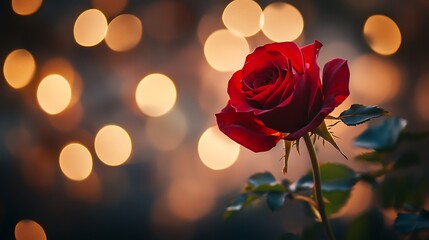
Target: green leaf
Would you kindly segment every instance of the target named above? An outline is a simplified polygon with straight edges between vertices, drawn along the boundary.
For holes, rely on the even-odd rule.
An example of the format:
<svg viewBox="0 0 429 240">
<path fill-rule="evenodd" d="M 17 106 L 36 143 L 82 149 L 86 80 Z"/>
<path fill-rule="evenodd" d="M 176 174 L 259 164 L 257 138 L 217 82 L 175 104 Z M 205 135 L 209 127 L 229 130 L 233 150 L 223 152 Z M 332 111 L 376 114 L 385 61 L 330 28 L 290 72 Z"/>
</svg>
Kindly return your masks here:
<svg viewBox="0 0 429 240">
<path fill-rule="evenodd" d="M 377 193 L 381 202 L 381 205 L 385 208 L 394 208 L 400 210 L 414 210 L 419 209 L 423 206 L 425 198 L 425 192 L 427 188 L 427 184 L 424 180 L 422 176 L 418 175 L 406 175 L 390 174 L 386 175 L 381 185 L 377 190 Z"/>
<path fill-rule="evenodd" d="M 354 172 L 353 170 L 346 166 L 341 164 L 331 163 L 328 163 L 321 165 L 320 170 L 321 174 L 322 186 L 322 190 L 324 197 L 330 202 L 326 204 L 326 211 L 328 215 L 332 214 L 336 212 L 342 208 L 349 198 L 351 189 L 356 183 L 359 179 L 359 175 Z M 313 178 L 311 172 L 301 178 L 290 187 L 294 191 L 313 189 Z"/>
<path fill-rule="evenodd" d="M 410 214 L 400 213 L 398 214 L 396 220 L 395 218 L 394 226 L 396 230 L 402 233 L 409 233 L 421 230 L 428 230 L 429 228 L 429 211 L 423 210 L 418 214 Z"/>
<path fill-rule="evenodd" d="M 272 211 L 277 210 L 283 206 L 285 202 L 286 193 L 278 192 L 268 192 L 266 200 L 269 207 Z"/>
<path fill-rule="evenodd" d="M 398 140 L 400 134 L 407 124 L 406 120 L 396 117 L 385 119 L 378 124 L 371 126 L 356 138 L 353 144 L 358 147 L 370 149 L 374 149 L 379 151 L 388 150 L 392 149 L 396 144 Z"/>
<path fill-rule="evenodd" d="M 370 240 L 378 240 L 383 238 L 381 231 L 384 227 L 384 222 L 383 215 L 379 211 L 375 210 L 371 210 L 361 215 L 356 218 L 350 223 L 346 233 L 346 240 L 363 240 L 361 239 Z"/>
<path fill-rule="evenodd" d="M 332 135 L 329 131 L 326 125 L 325 121 L 323 121 L 318 128 L 317 128 L 312 132 L 315 134 L 321 137 L 325 140 L 327 141 L 335 148 L 347 159 L 347 156 L 344 154 L 335 141 Z"/>
<path fill-rule="evenodd" d="M 375 152 L 377 151 L 373 152 L 372 152 L 360 154 L 355 157 L 356 160 L 368 162 L 373 163 L 379 163 L 385 158 L 385 154 L 380 152 Z"/>
<path fill-rule="evenodd" d="M 249 193 L 244 193 L 242 194 L 241 194 L 232 199 L 231 203 L 226 209 L 223 216 L 225 220 L 230 218 L 231 217 L 236 213 L 241 210 L 246 206 L 255 200 L 261 197 L 262 195 L 255 194 Z"/>
<path fill-rule="evenodd" d="M 265 185 L 260 185 L 252 190 L 252 192 L 257 193 L 261 193 L 274 192 L 283 193 L 287 191 L 284 185 L 283 184 L 279 184 L 271 185 L 263 184 Z"/>
<path fill-rule="evenodd" d="M 262 173 L 257 173 L 251 176 L 248 180 L 249 186 L 250 184 L 253 188 L 257 188 L 262 185 L 273 185 L 277 184 L 277 183 L 273 175 L 269 172 L 266 172 Z"/>
<path fill-rule="evenodd" d="M 418 154 L 415 152 L 410 152 L 407 152 L 401 155 L 398 160 L 394 163 L 393 168 L 395 170 L 402 169 L 414 166 L 420 162 L 420 158 Z"/>
<path fill-rule="evenodd" d="M 349 126 L 355 126 L 359 124 L 361 124 L 374 118 L 376 118 L 388 114 L 386 113 L 388 112 L 383 109 L 376 106 L 365 106 L 358 104 L 353 104 L 349 109 L 344 111 L 339 115 L 338 119 L 339 119 Z"/>
<path fill-rule="evenodd" d="M 341 164 L 331 163 L 327 163 L 320 166 L 321 177 L 322 183 L 322 191 L 326 192 L 335 191 L 349 191 L 351 187 L 355 184 L 358 179 L 357 174 L 353 170 L 346 166 Z M 311 170 L 309 173 L 302 177 L 296 182 L 293 185 L 294 191 L 298 191 L 313 188 L 313 178 Z"/>
<path fill-rule="evenodd" d="M 284 165 L 282 170 L 283 174 L 285 174 L 287 173 L 288 165 L 288 161 L 292 147 L 292 145 L 293 141 L 284 140 L 285 153 L 284 160 Z"/>
<path fill-rule="evenodd" d="M 278 239 L 279 240 L 300 240 L 300 237 L 298 235 L 291 233 L 285 233 L 281 235 Z"/>
</svg>

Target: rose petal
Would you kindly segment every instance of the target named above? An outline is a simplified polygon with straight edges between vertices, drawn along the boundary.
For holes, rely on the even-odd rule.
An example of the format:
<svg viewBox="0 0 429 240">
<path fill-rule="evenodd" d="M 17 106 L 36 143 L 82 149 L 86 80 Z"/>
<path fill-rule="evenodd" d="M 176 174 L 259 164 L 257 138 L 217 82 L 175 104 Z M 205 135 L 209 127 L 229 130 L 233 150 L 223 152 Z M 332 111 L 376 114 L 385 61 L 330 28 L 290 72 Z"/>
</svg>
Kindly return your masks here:
<svg viewBox="0 0 429 240">
<path fill-rule="evenodd" d="M 293 68 L 299 73 L 303 73 L 304 62 L 303 61 L 303 56 L 299 47 L 293 42 L 283 42 L 279 43 L 273 43 L 265 45 L 264 48 L 268 51 L 277 51 L 284 55 L 292 64 Z"/>
<path fill-rule="evenodd" d="M 312 131 L 318 127 L 324 120 L 326 117 L 332 110 L 330 111 L 327 109 L 322 109 L 313 119 L 312 121 L 302 128 L 296 131 L 291 133 L 285 137 L 285 139 L 291 141 L 296 140 L 303 136 L 305 134 Z"/>
<path fill-rule="evenodd" d="M 349 95 L 349 80 L 350 74 L 349 69 L 347 64 L 347 60 L 337 58 L 332 60 L 325 64 L 323 72 L 323 84 L 324 102 L 323 106 L 325 107 L 329 106 L 333 108 L 331 111 L 345 100 Z"/>
<path fill-rule="evenodd" d="M 260 152 L 267 151 L 274 147 L 281 138 L 281 133 L 265 127 L 262 122 L 256 118 L 252 112 L 236 112 L 229 102 L 226 107 L 221 112 L 216 114 L 217 123 L 220 130 L 234 141 L 255 152 Z"/>
<path fill-rule="evenodd" d="M 308 97 L 310 99 L 308 109 L 308 113 L 310 120 L 317 114 L 320 109 L 322 105 L 322 87 L 320 79 L 320 69 L 317 63 L 317 58 L 320 50 L 323 45 L 317 40 L 312 44 L 307 45 L 301 48 L 303 54 L 307 72 L 308 76 L 314 83 L 311 88 L 309 92 Z"/>
<path fill-rule="evenodd" d="M 312 44 L 310 44 L 303 47 L 301 49 L 304 59 L 304 62 L 309 65 L 305 67 L 308 69 L 313 70 L 316 74 L 318 77 L 319 73 L 319 68 L 317 64 L 317 58 L 320 50 L 323 45 L 318 41 L 317 40 Z"/>
<path fill-rule="evenodd" d="M 237 111 L 244 112 L 248 112 L 253 110 L 253 106 L 252 108 L 247 102 L 243 92 L 241 88 L 242 87 L 241 76 L 241 70 L 240 70 L 236 72 L 235 72 L 231 78 L 228 83 L 228 87 L 227 91 L 229 95 L 231 100 L 230 99 L 231 106 L 233 106 Z"/>
</svg>

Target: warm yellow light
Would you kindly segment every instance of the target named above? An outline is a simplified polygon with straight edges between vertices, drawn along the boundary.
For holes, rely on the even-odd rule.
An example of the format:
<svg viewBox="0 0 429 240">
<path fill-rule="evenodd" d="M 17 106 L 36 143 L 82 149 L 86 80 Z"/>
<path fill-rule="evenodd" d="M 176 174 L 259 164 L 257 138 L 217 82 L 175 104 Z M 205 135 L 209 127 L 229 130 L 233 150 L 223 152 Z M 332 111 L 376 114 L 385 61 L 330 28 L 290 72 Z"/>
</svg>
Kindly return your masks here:
<svg viewBox="0 0 429 240">
<path fill-rule="evenodd" d="M 351 71 L 350 91 L 356 98 L 359 101 L 363 104 L 367 104 L 371 105 L 378 104 L 391 100 L 399 93 L 402 81 L 401 77 L 401 73 L 396 65 L 391 62 L 373 55 L 364 55 L 359 57 L 351 63 Z"/>
<path fill-rule="evenodd" d="M 198 151 L 200 158 L 205 165 L 210 168 L 214 170 L 220 170 L 225 169 L 229 167 L 234 164 L 238 157 L 240 150 L 240 146 L 236 143 L 219 131 L 216 125 L 207 129 L 201 136 L 198 143 Z"/>
<path fill-rule="evenodd" d="M 92 0 L 93 7 L 100 10 L 107 16 L 114 16 L 122 12 L 126 7 L 128 3 L 128 0 Z"/>
<path fill-rule="evenodd" d="M 204 52 L 206 59 L 210 66 L 219 71 L 234 71 L 241 68 L 243 66 L 245 58 L 249 53 L 249 47 L 247 42 L 245 38 L 234 34 L 228 30 L 224 29 L 225 30 L 218 30 L 211 34 L 207 39 L 204 45 Z"/>
<path fill-rule="evenodd" d="M 21 220 L 16 224 L 14 232 L 15 234 L 15 239 L 18 240 L 46 240 L 47 238 L 44 230 L 41 225 L 36 222 L 32 220 Z"/>
<path fill-rule="evenodd" d="M 118 16 L 112 20 L 109 24 L 107 32 L 105 39 L 106 43 L 110 49 L 120 52 L 129 50 L 137 46 L 141 39 L 142 35 L 142 24 L 139 18 L 133 15 L 127 14 L 122 15 Z"/>
<path fill-rule="evenodd" d="M 401 44 L 401 33 L 399 28 L 395 22 L 390 18 L 386 16 L 382 15 L 373 15 L 368 18 L 365 23 L 363 30 L 364 35 L 367 42 L 373 51 L 379 54 L 384 55 L 390 55 L 395 53 L 399 48 Z"/>
<path fill-rule="evenodd" d="M 148 119 L 146 124 L 145 131 L 147 137 L 150 143 L 156 148 L 163 151 L 169 151 L 174 149 L 178 147 L 183 140 L 186 134 L 187 128 L 187 124 L 186 119 L 182 112 L 174 110 L 160 117 L 156 118 L 152 118 Z"/>
<path fill-rule="evenodd" d="M 174 84 L 172 80 L 166 76 L 159 73 L 155 73 L 145 76 L 139 83 L 136 89 L 135 98 L 139 108 L 145 114 L 153 117 L 157 117 L 163 115 L 169 111 L 174 105 L 176 101 L 176 89 Z"/>
<path fill-rule="evenodd" d="M 62 76 L 69 82 L 72 92 L 72 96 L 70 104 L 68 107 L 74 106 L 79 100 L 82 90 L 82 80 L 78 73 L 75 70 L 71 63 L 67 59 L 63 58 L 53 58 L 43 63 L 41 67 L 39 76 L 44 77 L 51 74 L 57 74 Z"/>
<path fill-rule="evenodd" d="M 107 30 L 107 22 L 106 18 L 102 12 L 96 9 L 90 9 L 81 13 L 76 20 L 74 26 L 74 36 L 75 40 L 79 45 L 87 47 L 95 46 L 103 40 L 106 34 Z"/>
<path fill-rule="evenodd" d="M 228 4 L 224 10 L 222 17 L 222 19 L 226 27 L 231 31 L 239 34 L 246 37 L 251 36 L 257 33 L 260 29 L 260 19 L 262 12 L 262 10 L 258 3 L 252 0 L 235 0 Z"/>
<path fill-rule="evenodd" d="M 89 151 L 86 147 L 78 143 L 71 143 L 64 147 L 61 152 L 59 158 L 59 163 L 61 170 L 65 176 L 72 180 L 79 181 L 86 179 L 90 174 L 92 170 L 92 166 L 93 166 L 91 153 Z"/>
<path fill-rule="evenodd" d="M 52 74 L 45 77 L 39 84 L 37 91 L 37 99 L 40 106 L 45 112 L 52 115 L 57 114 L 63 111 L 70 104 L 71 98 L 71 88 L 69 82 L 65 78 L 60 75 L 56 74 Z"/>
<path fill-rule="evenodd" d="M 108 125 L 100 129 L 97 134 L 95 138 L 95 150 L 97 155 L 101 161 L 107 165 L 112 166 L 117 166 L 122 164 L 127 161 L 131 154 L 132 148 L 132 142 L 130 137 L 128 133 L 122 128 L 116 125 Z"/>
<path fill-rule="evenodd" d="M 20 15 L 30 15 L 36 12 L 40 7 L 42 3 L 42 0 L 12 0 L 12 8 L 14 12 Z"/>
<path fill-rule="evenodd" d="M 263 33 L 269 38 L 274 41 L 279 42 L 287 41 L 291 41 L 295 40 L 302 34 L 304 26 L 304 21 L 302 16 L 299 10 L 293 6 L 286 3 L 276 2 L 269 5 L 265 8 L 261 17 L 260 24 L 261 24 Z"/>
<path fill-rule="evenodd" d="M 6 57 L 3 68 L 3 72 L 6 80 L 8 84 L 12 87 L 17 89 L 25 87 L 29 83 L 33 77 L 36 69 L 36 64 L 34 59 L 32 55 L 27 50 L 23 49 L 18 49 L 13 51 Z"/>
</svg>

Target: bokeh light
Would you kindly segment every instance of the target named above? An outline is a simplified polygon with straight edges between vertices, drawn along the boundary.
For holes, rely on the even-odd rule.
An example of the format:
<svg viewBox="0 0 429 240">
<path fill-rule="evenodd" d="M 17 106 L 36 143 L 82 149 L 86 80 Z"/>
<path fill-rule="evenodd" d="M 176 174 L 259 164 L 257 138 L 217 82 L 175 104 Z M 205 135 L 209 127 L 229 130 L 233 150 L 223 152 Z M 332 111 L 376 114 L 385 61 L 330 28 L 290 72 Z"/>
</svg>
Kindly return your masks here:
<svg viewBox="0 0 429 240">
<path fill-rule="evenodd" d="M 122 164 L 127 161 L 131 154 L 132 148 L 132 142 L 130 137 L 126 130 L 119 126 L 115 125 L 108 125 L 100 129 L 97 134 L 95 138 L 95 150 L 97 155 L 101 161 L 107 165 L 112 166 L 117 166 Z"/>
<path fill-rule="evenodd" d="M 399 48 L 401 44 L 402 39 L 400 30 L 396 23 L 390 18 L 386 16 L 382 15 L 374 15 L 369 17 L 366 21 L 364 25 L 363 31 L 366 41 L 373 51 L 379 54 L 384 55 L 390 55 L 395 53 Z"/>
<path fill-rule="evenodd" d="M 129 14 L 124 14 L 118 16 L 111 21 L 108 26 L 107 35 L 106 33 L 105 39 L 106 43 L 110 49 L 120 52 L 129 50 L 137 46 L 141 39 L 142 35 L 142 24 L 139 18 L 133 15 Z"/>
<path fill-rule="evenodd" d="M 213 209 L 215 200 L 215 193 L 214 189 L 196 180 L 192 181 L 187 179 L 181 179 L 173 182 L 170 186 L 167 193 L 168 203 L 170 210 L 177 216 L 185 220 L 192 221 L 197 220 L 203 217 L 207 214 Z"/>
<path fill-rule="evenodd" d="M 299 10 L 292 5 L 287 3 L 275 2 L 267 6 L 263 11 L 260 22 L 262 29 L 263 33 L 270 39 L 277 42 L 292 41 L 298 38 L 302 34 L 304 26 L 304 21 L 302 16 Z"/>
<path fill-rule="evenodd" d="M 18 49 L 13 51 L 6 57 L 3 68 L 3 73 L 8 84 L 12 87 L 17 89 L 25 87 L 32 79 L 36 70 L 36 64 L 34 59 L 31 53 L 24 49 Z"/>
<path fill-rule="evenodd" d="M 173 110 L 168 113 L 160 117 L 156 118 L 152 118 L 148 119 L 145 128 L 145 133 L 149 141 L 156 149 L 164 151 L 169 151 L 174 149 L 178 147 L 183 140 L 186 134 L 188 128 L 186 119 L 184 115 L 181 111 L 177 110 Z"/>
<path fill-rule="evenodd" d="M 70 61 L 64 58 L 57 57 L 59 58 L 52 58 L 42 64 L 40 71 L 40 76 L 45 77 L 52 74 L 56 74 L 60 75 L 66 79 L 69 83 L 72 91 L 72 97 L 70 102 L 69 107 L 74 106 L 79 100 L 82 90 L 82 80 L 79 74 L 75 70 Z"/>
<path fill-rule="evenodd" d="M 398 67 L 394 63 L 384 59 L 382 59 L 374 55 L 362 55 L 352 62 L 350 66 L 351 70 L 350 91 L 360 103 L 369 105 L 380 104 L 393 99 L 398 94 L 401 89 L 402 81 L 401 73 Z"/>
<path fill-rule="evenodd" d="M 86 147 L 79 143 L 70 143 L 62 149 L 59 158 L 59 163 L 61 170 L 65 176 L 72 180 L 81 181 L 87 178 L 90 174 L 92 170 L 93 165 L 91 153 L 89 151 Z"/>
<path fill-rule="evenodd" d="M 65 78 L 60 75 L 56 74 L 52 74 L 45 77 L 39 84 L 37 90 L 37 99 L 40 106 L 45 112 L 52 115 L 57 114 L 63 111 L 70 104 L 71 98 L 71 88 L 69 82 Z"/>
<path fill-rule="evenodd" d="M 429 121 L 429 74 L 425 75 L 419 79 L 415 88 L 415 92 L 414 97 L 415 108 L 420 116 L 420 117 L 426 121 Z"/>
<path fill-rule="evenodd" d="M 219 71 L 233 71 L 238 69 L 242 67 L 244 63 L 245 58 L 249 53 L 249 46 L 245 38 L 234 34 L 228 30 L 224 29 L 222 30 L 218 30 L 211 34 L 207 39 L 204 45 L 204 52 L 206 59 L 210 66 Z"/>
<path fill-rule="evenodd" d="M 240 150 L 240 146 L 236 143 L 230 139 L 219 130 L 217 126 L 212 126 L 205 131 L 201 136 L 198 143 L 198 152 L 201 160 L 205 165 L 211 169 L 216 170 L 220 170 L 225 169 L 229 167 L 234 164 L 238 157 Z"/>
<path fill-rule="evenodd" d="M 14 232 L 15 234 L 15 239 L 18 240 L 46 240 L 47 238 L 44 230 L 40 224 L 33 220 L 21 220 L 16 224 Z"/>
<path fill-rule="evenodd" d="M 90 9 L 81 13 L 76 20 L 74 26 L 74 32 L 73 30 L 75 40 L 79 45 L 87 47 L 95 46 L 103 40 L 106 34 L 108 25 L 107 20 L 103 13 L 99 10 L 95 9 Z"/>
<path fill-rule="evenodd" d="M 128 0 L 92 0 L 92 4 L 95 9 L 99 9 L 101 11 L 107 16 L 114 16 L 120 13 L 126 8 L 128 4 Z"/>
<path fill-rule="evenodd" d="M 168 77 L 162 74 L 158 73 L 155 73 L 148 75 L 141 80 L 136 88 L 135 97 L 138 106 L 143 113 L 149 116 L 156 117 L 163 115 L 169 111 L 174 105 L 176 101 L 176 89 L 173 81 Z"/>
<path fill-rule="evenodd" d="M 260 19 L 262 12 L 262 10 L 258 3 L 252 0 L 236 0 L 229 3 L 224 10 L 222 17 L 223 22 L 227 28 L 231 31 L 239 34 L 246 37 L 251 36 L 257 33 L 260 29 Z"/>
<path fill-rule="evenodd" d="M 20 15 L 30 15 L 34 13 L 39 9 L 42 4 L 43 0 L 12 0 L 12 8 L 14 12 Z"/>
</svg>

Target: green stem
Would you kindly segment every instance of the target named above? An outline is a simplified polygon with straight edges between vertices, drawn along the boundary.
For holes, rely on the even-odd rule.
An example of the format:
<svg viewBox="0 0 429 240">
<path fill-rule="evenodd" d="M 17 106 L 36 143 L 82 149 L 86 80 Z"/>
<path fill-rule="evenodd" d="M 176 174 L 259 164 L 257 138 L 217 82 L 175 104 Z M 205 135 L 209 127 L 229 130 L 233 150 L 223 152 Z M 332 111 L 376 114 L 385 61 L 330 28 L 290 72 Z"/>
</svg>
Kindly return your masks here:
<svg viewBox="0 0 429 240">
<path fill-rule="evenodd" d="M 308 150 L 312 165 L 313 176 L 314 182 L 315 194 L 316 200 L 321 217 L 325 232 L 329 240 L 335 240 L 335 238 L 326 213 L 325 208 L 322 192 L 321 185 L 321 178 L 319 165 L 319 161 L 311 139 L 308 133 L 306 133 L 303 137 Z"/>
</svg>

